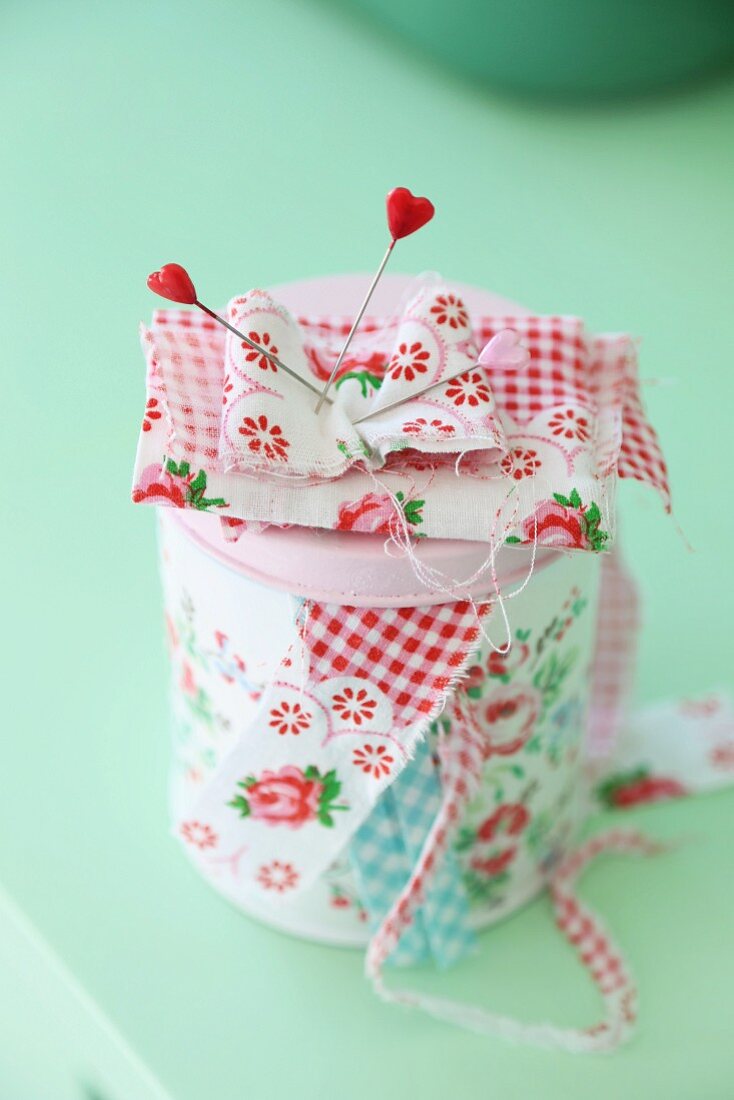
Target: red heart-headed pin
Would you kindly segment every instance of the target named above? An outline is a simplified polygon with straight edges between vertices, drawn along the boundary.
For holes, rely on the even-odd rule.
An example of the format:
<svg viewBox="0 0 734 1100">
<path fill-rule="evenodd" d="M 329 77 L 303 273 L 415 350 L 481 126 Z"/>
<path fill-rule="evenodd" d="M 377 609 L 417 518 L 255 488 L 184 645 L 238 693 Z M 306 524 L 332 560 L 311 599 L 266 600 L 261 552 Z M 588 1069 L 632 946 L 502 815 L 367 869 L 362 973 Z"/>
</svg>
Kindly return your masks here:
<svg viewBox="0 0 734 1100">
<path fill-rule="evenodd" d="M 424 197 L 415 197 L 408 188 L 398 187 L 389 192 L 386 201 L 388 225 L 393 241 L 403 238 L 415 232 L 429 222 L 434 217 L 435 209 L 431 201 Z"/>
<path fill-rule="evenodd" d="M 165 265 L 158 271 L 152 273 L 148 276 L 147 285 L 151 291 L 162 297 L 172 301 L 184 304 L 196 304 L 197 297 L 194 285 L 186 270 L 180 264 L 170 263 Z"/>
</svg>

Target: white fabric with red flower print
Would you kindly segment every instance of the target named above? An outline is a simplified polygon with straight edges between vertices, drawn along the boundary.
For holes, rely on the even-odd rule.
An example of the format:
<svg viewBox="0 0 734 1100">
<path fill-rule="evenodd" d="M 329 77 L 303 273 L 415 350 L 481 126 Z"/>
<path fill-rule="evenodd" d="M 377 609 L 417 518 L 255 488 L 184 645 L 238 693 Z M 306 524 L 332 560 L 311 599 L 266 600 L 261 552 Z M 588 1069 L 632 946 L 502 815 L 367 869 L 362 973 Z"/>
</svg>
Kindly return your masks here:
<svg viewBox="0 0 734 1100">
<path fill-rule="evenodd" d="M 590 336 L 578 318 L 521 316 L 471 318 L 458 295 L 446 287 L 421 286 L 400 313 L 388 318 L 364 318 L 330 393 L 334 402 L 314 414 L 315 397 L 262 355 L 206 318 L 176 310 L 159 311 L 142 339 L 148 362 L 147 402 L 138 450 L 133 497 L 134 501 L 217 512 L 229 538 L 236 539 L 247 522 L 500 542 L 506 539 L 569 549 L 608 550 L 614 534 L 614 497 L 617 477 L 633 477 L 655 487 L 669 506 L 667 474 L 654 431 L 644 416 L 639 397 L 634 342 L 627 336 Z M 255 289 L 229 303 L 226 317 L 240 330 L 317 385 L 328 377 L 351 323 L 348 317 L 293 317 L 267 293 Z M 518 371 L 518 345 L 530 352 L 530 365 Z M 496 350 L 488 358 L 477 351 L 490 340 Z"/>
<path fill-rule="evenodd" d="M 227 335 L 224 390 L 219 458 L 225 470 L 299 480 L 339 477 L 355 466 L 380 469 L 391 453 L 409 448 L 431 454 L 477 451 L 488 464 L 508 450 L 485 371 L 476 367 L 478 355 L 467 313 L 454 296 L 423 290 L 413 297 L 402 315 L 384 328 L 363 337 L 358 345 L 359 358 L 348 358 L 334 388 L 333 401 L 317 416 L 305 404 L 313 401 L 294 379 L 231 333 Z M 305 336 L 295 319 L 265 292 L 256 290 L 229 303 L 227 315 L 231 323 L 302 376 L 309 377 L 314 358 L 320 361 L 321 348 L 307 345 Z M 420 398 L 380 414 L 379 410 L 446 379 L 421 403 Z M 379 413 L 363 424 L 355 424 L 363 415 Z M 495 365 L 503 367 L 500 343 Z"/>
</svg>

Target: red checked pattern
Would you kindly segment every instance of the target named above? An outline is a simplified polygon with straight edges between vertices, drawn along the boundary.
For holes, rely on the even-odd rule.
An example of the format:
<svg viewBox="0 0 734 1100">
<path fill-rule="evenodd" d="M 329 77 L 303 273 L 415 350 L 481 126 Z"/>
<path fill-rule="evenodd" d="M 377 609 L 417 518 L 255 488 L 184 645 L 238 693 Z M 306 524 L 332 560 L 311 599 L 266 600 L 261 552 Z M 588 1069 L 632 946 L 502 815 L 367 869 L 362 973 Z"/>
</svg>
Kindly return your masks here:
<svg viewBox="0 0 734 1100">
<path fill-rule="evenodd" d="M 315 683 L 338 676 L 352 676 L 375 683 L 399 710 L 401 725 L 406 726 L 431 713 L 466 661 L 468 652 L 480 635 L 479 621 L 489 610 L 489 604 L 474 605 L 465 600 L 426 608 L 390 608 L 377 610 L 318 603 L 309 603 L 302 630 L 310 661 L 310 678 Z"/>
<path fill-rule="evenodd" d="M 631 690 L 633 676 L 636 665 L 637 641 L 640 623 L 638 591 L 634 580 L 625 567 L 618 549 L 602 558 L 592 693 L 593 705 L 589 710 L 587 751 L 592 759 L 607 757 L 612 752 Z"/>
<path fill-rule="evenodd" d="M 550 1024 L 528 1024 L 478 1007 L 413 991 L 386 987 L 382 974 L 383 965 L 421 904 L 463 807 L 472 796 L 481 766 L 481 749 L 457 705 L 451 737 L 456 739 L 454 766 L 443 771 L 444 802 L 413 874 L 368 946 L 366 972 L 377 994 L 386 1001 L 420 1009 L 437 1018 L 482 1034 L 576 1053 L 611 1051 L 631 1036 L 637 1017 L 637 989 L 621 952 L 599 918 L 576 897 L 575 888 L 577 877 L 602 854 L 654 855 L 666 849 L 637 832 L 615 829 L 586 841 L 560 864 L 549 886 L 556 922 L 601 994 L 605 1012 L 602 1021 L 584 1029 L 560 1028 Z"/>
<path fill-rule="evenodd" d="M 163 393 L 169 420 L 169 445 L 174 444 L 178 455 L 191 463 L 205 468 L 217 459 L 222 400 L 222 377 L 225 343 L 220 326 L 205 316 L 180 310 L 158 310 L 154 315 L 159 356 L 164 353 L 172 368 L 166 371 L 165 387 L 152 351 L 152 333 L 145 333 L 146 344 L 151 348 L 148 362 L 150 390 Z"/>
<path fill-rule="evenodd" d="M 585 340 L 583 323 L 579 318 L 563 317 L 506 316 L 480 320 L 475 328 L 475 338 L 479 347 L 503 328 L 511 328 L 519 333 L 531 356 L 531 366 L 520 376 L 493 374 L 492 386 L 498 409 L 523 424 L 545 409 L 568 403 L 595 410 L 596 379 L 601 355 L 600 341 L 592 341 L 590 346 Z M 670 499 L 667 469 L 656 433 L 646 418 L 639 396 L 637 366 L 634 356 L 628 353 L 618 362 L 619 384 L 624 391 L 622 441 L 617 470 L 619 477 L 635 479 L 655 487 L 669 509 Z"/>
<path fill-rule="evenodd" d="M 588 840 L 562 862 L 552 880 L 550 890 L 558 927 L 575 950 L 580 961 L 592 978 L 603 998 L 606 1014 L 603 1022 L 577 1033 L 583 1050 L 612 1050 L 630 1036 L 636 1021 L 637 1007 L 637 990 L 619 949 L 599 918 L 575 896 L 575 883 L 580 874 L 601 855 L 612 854 L 655 855 L 667 850 L 665 845 L 655 842 L 638 832 L 615 829 Z"/>
<path fill-rule="evenodd" d="M 584 338 L 584 325 L 579 319 L 571 317 L 541 317 L 525 316 L 481 319 L 475 329 L 475 337 L 480 347 L 501 330 L 509 327 L 517 331 L 531 355 L 530 366 L 520 374 L 495 374 L 492 378 L 492 388 L 499 408 L 506 411 L 517 422 L 523 424 L 545 409 L 566 403 L 593 408 L 588 368 L 589 349 Z"/>
<path fill-rule="evenodd" d="M 174 443 L 177 455 L 210 470 L 215 468 L 224 387 L 225 337 L 220 327 L 204 315 L 172 309 L 156 311 L 154 320 L 157 354 L 168 359 L 165 384 L 153 352 L 153 332 L 145 333 L 148 355 L 148 395 L 161 396 L 168 413 L 169 443 Z M 595 411 L 598 377 L 605 339 L 586 340 L 582 320 L 572 317 L 504 316 L 479 319 L 474 326 L 474 340 L 479 347 L 504 327 L 516 330 L 531 353 L 531 365 L 520 374 L 494 372 L 490 381 L 498 410 L 522 425 L 544 410 L 563 405 Z M 620 477 L 637 479 L 658 489 L 667 508 L 671 507 L 667 471 L 656 433 L 645 416 L 638 392 L 637 365 L 627 343 L 627 350 L 614 369 L 619 373 L 614 383 L 623 393 L 622 442 L 616 470 Z M 301 318 L 308 351 L 310 338 L 317 342 L 344 335 L 350 320 L 340 317 Z M 364 333 L 378 330 L 384 323 L 388 335 L 395 323 L 373 318 L 364 324 Z"/>
</svg>

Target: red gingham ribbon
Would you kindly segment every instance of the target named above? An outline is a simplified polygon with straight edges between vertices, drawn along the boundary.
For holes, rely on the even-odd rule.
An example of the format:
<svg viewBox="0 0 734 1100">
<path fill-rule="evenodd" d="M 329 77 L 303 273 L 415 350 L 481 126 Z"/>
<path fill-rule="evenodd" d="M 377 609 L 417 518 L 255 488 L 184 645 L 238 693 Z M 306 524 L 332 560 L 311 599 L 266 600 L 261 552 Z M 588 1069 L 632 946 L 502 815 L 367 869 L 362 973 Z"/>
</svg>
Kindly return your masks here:
<svg viewBox="0 0 734 1100">
<path fill-rule="evenodd" d="M 481 766 L 478 744 L 464 715 L 459 708 L 452 737 L 456 738 L 453 765 L 449 765 L 443 805 L 412 876 L 369 944 L 365 970 L 379 996 L 386 1001 L 420 1009 L 441 1020 L 481 1034 L 576 1053 L 609 1052 L 631 1036 L 637 1018 L 637 990 L 624 956 L 598 916 L 579 900 L 574 890 L 578 876 L 602 854 L 654 855 L 666 848 L 635 831 L 615 829 L 586 841 L 559 865 L 550 883 L 550 893 L 557 924 L 601 994 L 605 1012 L 600 1022 L 584 1029 L 560 1028 L 550 1024 L 528 1024 L 478 1007 L 403 989 L 389 989 L 383 980 L 382 967 L 421 904 L 438 860 L 445 850 L 462 807 L 473 794 Z"/>
</svg>

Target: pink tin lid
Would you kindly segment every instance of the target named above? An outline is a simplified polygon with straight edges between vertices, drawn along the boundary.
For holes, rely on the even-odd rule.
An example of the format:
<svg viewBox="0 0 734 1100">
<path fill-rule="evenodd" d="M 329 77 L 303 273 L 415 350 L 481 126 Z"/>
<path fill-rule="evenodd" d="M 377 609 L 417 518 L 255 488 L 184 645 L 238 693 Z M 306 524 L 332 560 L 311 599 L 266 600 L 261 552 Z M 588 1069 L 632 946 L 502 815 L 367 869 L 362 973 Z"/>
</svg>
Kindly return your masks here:
<svg viewBox="0 0 734 1100">
<path fill-rule="evenodd" d="M 268 586 L 313 599 L 360 606 L 430 605 L 445 602 L 456 597 L 420 583 L 413 564 L 381 535 L 302 528 L 269 528 L 259 533 L 243 532 L 235 543 L 224 538 L 218 517 L 193 511 L 165 512 L 165 518 L 183 528 L 195 543 L 226 566 Z M 421 563 L 437 570 L 464 595 L 482 598 L 493 590 L 490 569 L 464 588 L 462 583 L 481 569 L 489 554 L 489 545 L 470 541 L 427 539 L 416 543 L 415 556 Z M 355 313 L 370 277 L 352 274 L 281 284 L 270 289 L 294 314 Z M 502 592 L 508 592 L 525 580 L 531 567 L 532 551 L 526 547 L 501 548 L 496 555 L 496 570 Z M 518 304 L 460 282 L 457 286 L 472 312 L 514 314 L 529 312 Z M 414 280 L 409 276 L 385 275 L 378 286 L 371 304 L 371 313 L 385 315 L 393 311 Z M 542 569 L 558 556 L 557 550 L 539 549 L 533 569 Z"/>
<path fill-rule="evenodd" d="M 489 568 L 465 588 L 462 583 L 479 571 L 488 557 L 489 545 L 472 541 L 426 539 L 416 543 L 415 556 L 422 563 L 440 571 L 450 582 L 460 582 L 453 594 L 434 590 L 419 581 L 411 561 L 381 535 L 299 528 L 269 528 L 259 533 L 244 531 L 235 543 L 225 540 L 219 518 L 202 512 L 163 510 L 163 520 L 179 525 L 197 545 L 224 565 L 266 585 L 316 600 L 360 606 L 425 606 L 449 601 L 459 595 L 483 598 L 494 589 Z M 532 551 L 527 547 L 500 548 L 496 556 L 496 569 L 501 591 L 506 594 L 525 580 L 531 567 Z M 537 551 L 533 570 L 544 569 L 560 552 L 542 548 Z"/>
</svg>

